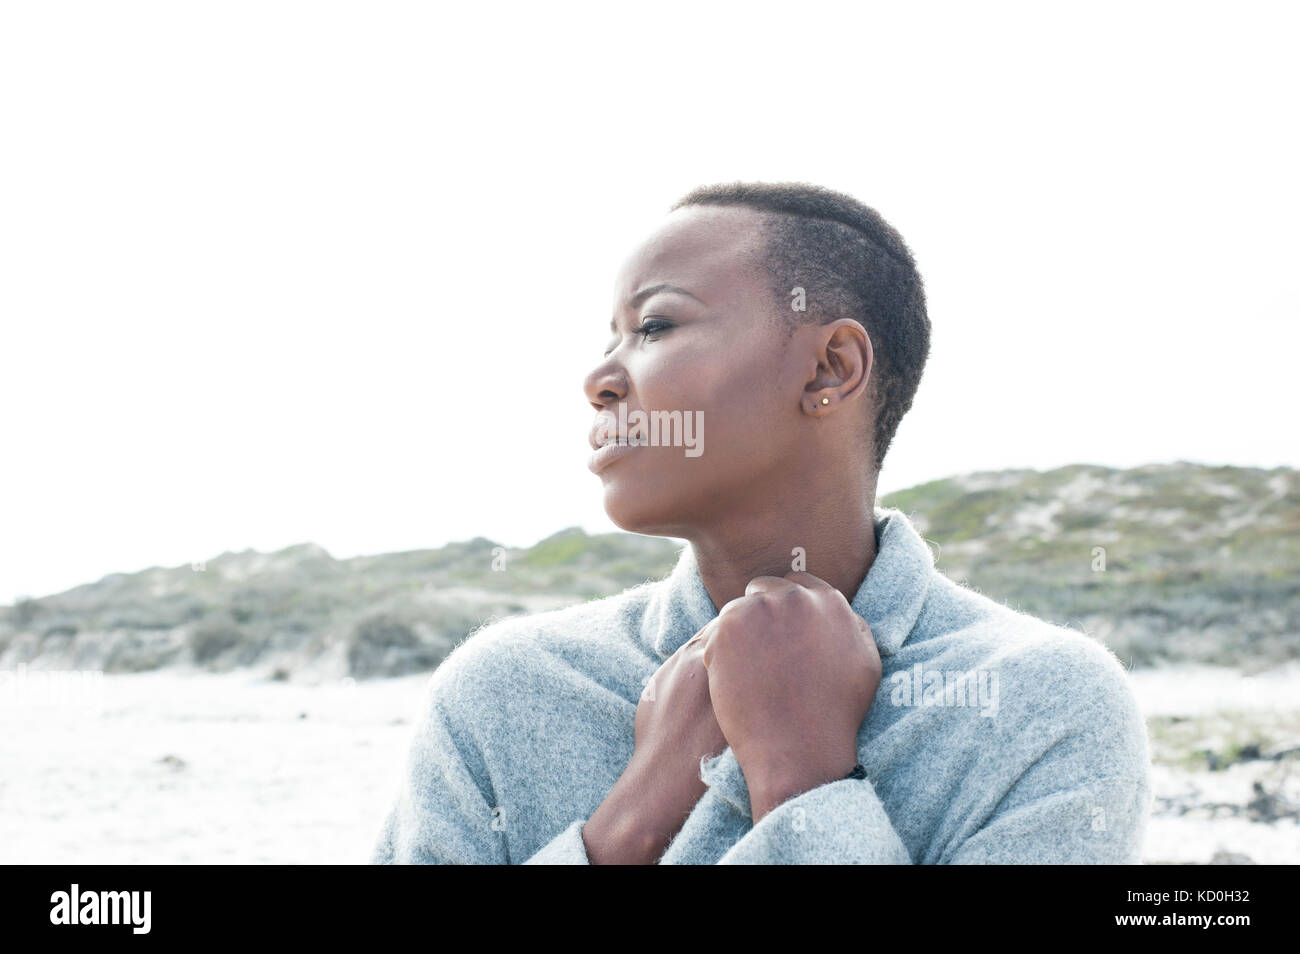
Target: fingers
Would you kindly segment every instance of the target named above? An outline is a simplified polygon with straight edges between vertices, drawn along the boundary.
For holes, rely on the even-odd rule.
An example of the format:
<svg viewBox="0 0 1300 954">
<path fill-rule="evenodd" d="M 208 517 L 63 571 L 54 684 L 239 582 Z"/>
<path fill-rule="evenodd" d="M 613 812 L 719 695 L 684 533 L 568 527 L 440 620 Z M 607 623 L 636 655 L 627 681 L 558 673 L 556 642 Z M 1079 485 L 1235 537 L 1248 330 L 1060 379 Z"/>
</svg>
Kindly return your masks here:
<svg viewBox="0 0 1300 954">
<path fill-rule="evenodd" d="M 717 622 L 717 618 L 715 617 L 695 634 L 681 649 L 686 650 L 688 646 L 697 648 L 702 644 L 706 644 L 711 633 Z"/>
<path fill-rule="evenodd" d="M 695 644 L 697 650 L 701 651 L 701 657 L 706 671 L 712 658 L 712 642 L 711 638 L 716 631 L 720 617 L 715 617 L 690 641 Z"/>
<path fill-rule="evenodd" d="M 759 576 L 751 580 L 746 587 L 745 595 L 750 596 L 758 593 L 775 591 L 787 588 L 794 584 L 789 579 L 773 576 Z"/>
<path fill-rule="evenodd" d="M 832 590 L 835 588 L 823 579 L 805 571 L 793 571 L 785 575 L 784 579 L 797 584 L 813 589 Z"/>
<path fill-rule="evenodd" d="M 821 578 L 805 571 L 792 571 L 783 577 L 767 576 L 759 576 L 750 581 L 745 592 L 746 596 L 757 593 L 777 591 L 792 586 L 801 586 L 809 589 L 820 590 L 834 589 L 830 584 Z"/>
</svg>

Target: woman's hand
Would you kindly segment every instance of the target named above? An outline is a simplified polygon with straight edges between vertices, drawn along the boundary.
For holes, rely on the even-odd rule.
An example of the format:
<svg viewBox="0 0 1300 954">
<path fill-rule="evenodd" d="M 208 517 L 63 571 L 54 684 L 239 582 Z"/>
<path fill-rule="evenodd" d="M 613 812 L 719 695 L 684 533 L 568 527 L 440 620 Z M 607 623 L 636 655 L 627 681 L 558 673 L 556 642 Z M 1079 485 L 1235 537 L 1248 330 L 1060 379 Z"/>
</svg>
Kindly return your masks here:
<svg viewBox="0 0 1300 954">
<path fill-rule="evenodd" d="M 664 662 L 643 690 L 635 715 L 635 752 L 625 771 L 582 830 L 591 863 L 654 863 L 674 838 L 707 788 L 700 776 L 701 758 L 720 754 L 728 743 L 715 717 L 709 694 L 709 675 L 703 664 L 704 638 L 714 623 L 710 623 Z"/>
<path fill-rule="evenodd" d="M 870 629 L 836 588 L 806 572 L 792 572 L 783 577 L 763 576 L 750 581 L 744 596 L 728 602 L 705 632 L 704 663 L 707 667 L 711 701 L 716 718 L 742 769 L 749 790 L 754 824 L 778 805 L 795 795 L 846 776 L 857 762 L 857 733 L 875 697 L 883 666 Z"/>
</svg>

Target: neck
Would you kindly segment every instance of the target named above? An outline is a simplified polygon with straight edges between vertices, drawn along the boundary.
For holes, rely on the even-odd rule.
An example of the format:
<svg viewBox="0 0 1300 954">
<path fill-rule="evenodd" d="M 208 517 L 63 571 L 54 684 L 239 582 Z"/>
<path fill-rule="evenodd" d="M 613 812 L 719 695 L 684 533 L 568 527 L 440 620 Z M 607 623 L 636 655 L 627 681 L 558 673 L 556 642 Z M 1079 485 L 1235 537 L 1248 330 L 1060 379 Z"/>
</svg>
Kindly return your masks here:
<svg viewBox="0 0 1300 954">
<path fill-rule="evenodd" d="M 755 505 L 751 499 L 728 511 L 722 520 L 706 527 L 697 527 L 689 537 L 702 580 L 716 609 L 743 595 L 749 582 L 759 576 L 783 577 L 797 568 L 795 547 L 803 548 L 803 570 L 828 582 L 851 603 L 876 557 L 874 524 L 875 476 L 848 483 L 828 475 L 801 473 L 777 493 L 769 486 L 760 491 L 766 505 Z"/>
</svg>

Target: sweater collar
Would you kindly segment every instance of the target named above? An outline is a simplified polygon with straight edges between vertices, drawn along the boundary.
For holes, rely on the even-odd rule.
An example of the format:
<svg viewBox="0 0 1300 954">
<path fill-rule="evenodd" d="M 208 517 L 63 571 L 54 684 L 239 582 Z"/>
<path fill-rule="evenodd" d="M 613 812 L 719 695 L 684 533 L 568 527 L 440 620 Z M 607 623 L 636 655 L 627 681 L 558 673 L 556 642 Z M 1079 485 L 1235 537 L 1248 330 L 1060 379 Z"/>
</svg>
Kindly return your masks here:
<svg viewBox="0 0 1300 954">
<path fill-rule="evenodd" d="M 868 623 L 882 657 L 895 654 L 909 636 L 918 619 L 934 572 L 934 555 L 903 512 L 896 509 L 875 507 L 874 514 L 877 555 L 850 605 Z M 692 546 L 685 546 L 673 571 L 654 591 L 642 622 L 642 638 L 663 659 L 667 658 L 718 614 L 700 576 Z"/>
</svg>

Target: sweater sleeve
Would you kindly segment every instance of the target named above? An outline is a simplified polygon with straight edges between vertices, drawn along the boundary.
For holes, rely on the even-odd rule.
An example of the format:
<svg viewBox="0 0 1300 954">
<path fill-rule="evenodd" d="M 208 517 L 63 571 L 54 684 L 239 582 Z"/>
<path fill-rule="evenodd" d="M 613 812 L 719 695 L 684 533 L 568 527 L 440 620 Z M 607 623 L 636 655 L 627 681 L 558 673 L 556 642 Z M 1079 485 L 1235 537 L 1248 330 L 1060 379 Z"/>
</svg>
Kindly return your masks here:
<svg viewBox="0 0 1300 954">
<path fill-rule="evenodd" d="M 402 775 L 396 802 L 385 820 L 369 860 L 374 864 L 511 864 L 501 813 L 495 808 L 493 792 L 481 754 L 472 736 L 460 729 L 449 715 L 443 691 L 446 681 L 435 673 Z M 529 857 L 524 863 L 588 864 L 581 833 L 582 820 L 576 820 Z"/>
<path fill-rule="evenodd" d="M 955 850 L 946 864 L 1138 864 L 1145 823 L 1146 780 L 1142 778 L 1116 777 L 1094 779 L 1054 791 L 1046 778 L 1025 778 L 1009 794 L 1004 808 Z"/>
<path fill-rule="evenodd" d="M 911 864 L 910 856 L 869 780 L 845 779 L 820 786 L 788 800 L 770 811 L 718 860 L 718 864 Z"/>
<path fill-rule="evenodd" d="M 956 710 L 949 736 L 966 738 L 978 755 L 952 795 L 953 818 L 958 819 L 944 845 L 930 845 L 924 858 L 911 858 L 870 780 L 841 780 L 804 792 L 775 808 L 725 852 L 718 863 L 812 864 L 1137 864 L 1140 860 L 1150 803 L 1149 756 L 1145 722 L 1121 666 L 1103 647 L 1072 636 L 1065 644 L 1026 657 L 1005 667 L 1016 685 L 1031 686 L 1004 706 L 995 726 L 972 710 Z M 744 792 L 720 763 L 712 770 L 731 783 L 730 798 L 737 804 Z"/>
<path fill-rule="evenodd" d="M 1053 791 L 1051 767 L 1045 767 L 1023 778 L 1004 800 L 1004 808 L 959 846 L 943 864 L 1137 864 L 1145 823 L 1146 782 L 1145 778 L 1113 777 L 1091 780 Z M 719 859 L 719 864 L 909 864 L 913 862 L 869 780 L 842 780 L 803 793 L 772 810 Z"/>
<path fill-rule="evenodd" d="M 998 779 L 988 798 L 971 802 L 966 824 L 939 853 L 938 862 L 949 864 L 1139 864 L 1150 811 L 1150 758 L 1145 720 L 1121 664 L 1109 651 L 1088 637 L 1073 635 L 1045 652 L 1004 665 L 1019 686 L 1033 686 L 1000 711 L 996 734 L 987 737 L 975 773 Z"/>
<path fill-rule="evenodd" d="M 590 865 L 581 833 L 587 819 L 577 819 L 524 862 L 524 864 L 541 865 Z"/>
</svg>

